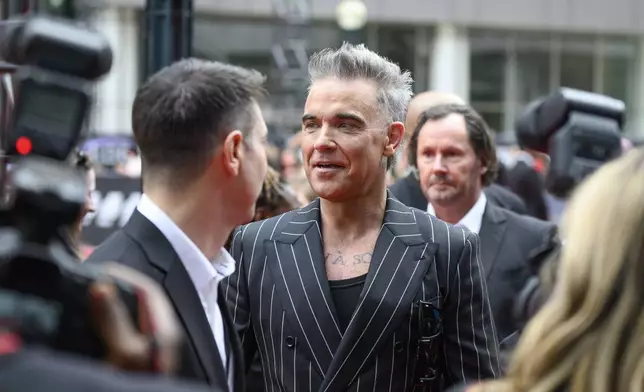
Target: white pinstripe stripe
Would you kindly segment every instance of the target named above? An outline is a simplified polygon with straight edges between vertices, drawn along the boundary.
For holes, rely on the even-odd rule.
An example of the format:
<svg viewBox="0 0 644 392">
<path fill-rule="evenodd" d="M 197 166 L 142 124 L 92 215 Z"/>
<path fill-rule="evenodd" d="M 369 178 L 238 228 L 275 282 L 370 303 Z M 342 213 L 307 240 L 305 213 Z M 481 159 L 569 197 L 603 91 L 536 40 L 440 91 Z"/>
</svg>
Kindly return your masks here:
<svg viewBox="0 0 644 392">
<path fill-rule="evenodd" d="M 374 376 L 373 381 L 374 379 L 373 388 L 373 392 L 376 392 L 377 381 L 378 377 L 378 369 L 379 357 L 376 357 L 375 368 Z"/>
<path fill-rule="evenodd" d="M 474 324 L 474 313 L 470 312 L 471 323 L 472 331 L 472 340 L 474 349 L 475 349 L 477 361 L 478 379 L 481 380 L 480 365 L 480 357 L 476 342 L 476 330 Z M 469 247 L 469 274 L 471 280 L 472 278 L 472 248 L 471 244 L 469 240 L 467 240 L 467 244 Z M 470 309 L 472 309 L 474 299 L 474 282 L 472 281 L 470 285 Z M 480 308 L 483 309 L 483 314 L 485 313 L 484 311 L 485 307 L 483 306 Z M 485 324 L 482 325 L 485 334 Z M 486 341 L 486 347 L 487 345 L 487 339 Z M 488 352 L 489 355 L 489 349 Z"/>
<path fill-rule="evenodd" d="M 480 261 L 480 252 L 476 252 L 476 263 L 481 275 L 480 283 L 481 287 L 481 291 L 484 302 L 489 302 L 488 297 L 483 296 L 487 291 L 486 286 L 485 279 L 483 275 L 484 271 L 482 264 Z M 483 328 L 484 337 L 485 337 L 486 350 L 489 356 L 490 366 L 491 372 L 492 370 L 493 377 L 497 378 L 497 374 L 494 370 L 494 368 L 492 365 L 492 356 L 488 346 L 488 341 L 487 334 L 485 328 Z M 498 342 L 496 334 L 496 330 L 494 320 L 493 321 L 490 316 L 490 323 L 492 330 L 493 338 L 495 342 Z M 497 350 L 496 354 L 497 362 L 497 370 L 501 371 L 500 370 L 500 365 Z M 485 324 L 485 312 L 483 312 L 482 317 L 482 321 L 483 327 Z M 477 238 L 479 247 L 480 247 L 480 240 L 476 234 L 474 234 Z"/>
<path fill-rule="evenodd" d="M 313 211 L 317 211 L 321 210 L 317 207 L 315 207 L 308 210 L 303 211 L 301 210 L 295 212 L 298 214 L 307 214 Z M 310 203 L 307 207 L 314 203 L 316 203 L 314 202 L 312 203 Z M 305 206 L 304 208 L 306 208 Z"/>
<path fill-rule="evenodd" d="M 272 323 L 273 319 L 273 303 L 274 299 L 275 285 L 273 285 L 271 291 L 271 298 L 269 312 L 269 331 L 273 331 Z M 271 342 L 273 357 L 273 361 L 275 376 L 276 379 L 279 373 L 277 367 L 278 362 L 276 357 L 274 339 L 274 334 L 270 333 Z"/>
<path fill-rule="evenodd" d="M 314 222 L 317 223 L 317 221 L 315 220 L 309 220 L 307 221 L 291 221 L 290 224 L 302 225 L 307 224 Z"/>
<path fill-rule="evenodd" d="M 447 251 L 448 256 L 447 257 L 447 269 L 448 273 L 447 274 L 448 278 L 446 280 L 446 297 L 450 298 L 449 297 L 450 293 L 450 283 L 451 279 L 449 279 L 449 273 L 451 266 L 451 241 L 449 229 L 448 223 L 447 225 L 444 221 L 447 235 L 448 253 Z"/>
<path fill-rule="evenodd" d="M 459 319 L 460 317 L 461 289 L 461 285 L 459 283 L 458 288 L 457 304 L 456 315 L 456 326 L 457 342 L 459 350 L 461 371 L 461 380 L 466 380 L 464 368 L 463 354 L 462 345 L 460 337 L 460 327 L 459 329 L 460 321 Z M 457 267 L 457 280 L 460 281 L 460 263 Z"/>
<path fill-rule="evenodd" d="M 271 386 L 271 390 L 273 390 L 273 386 L 274 384 L 272 378 L 272 373 L 268 367 L 268 363 L 270 359 L 268 352 L 268 348 L 266 340 L 266 336 L 264 332 L 264 324 L 265 323 L 261 322 L 262 318 L 262 311 L 264 308 L 262 305 L 262 300 L 264 296 L 263 294 L 264 276 L 265 278 L 266 263 L 264 263 L 262 270 L 262 275 L 260 281 L 260 291 L 261 295 L 260 296 L 259 306 L 260 332 L 262 336 L 262 340 L 264 348 L 265 356 L 267 361 L 267 365 L 264 369 L 268 369 L 268 377 L 270 381 Z M 268 391 L 268 385 L 266 385 L 266 391 Z M 264 375 L 265 383 L 266 381 L 266 375 Z"/>
<path fill-rule="evenodd" d="M 230 281 L 230 276 L 221 281 L 220 284 L 225 281 L 225 283 L 224 283 L 226 287 L 224 295 L 225 301 L 227 304 L 228 302 L 228 292 L 230 288 L 231 285 L 227 283 Z M 238 236 L 243 232 L 243 229 L 241 230 L 236 231 L 231 242 L 231 246 L 230 249 L 232 253 Z M 233 314 L 233 324 L 235 321 L 235 317 Z"/>
<path fill-rule="evenodd" d="M 394 210 L 388 209 L 390 210 L 385 210 L 385 213 L 390 213 L 407 214 L 414 214 L 410 211 L 404 211 Z"/>
<path fill-rule="evenodd" d="M 239 269 L 242 268 L 240 262 L 237 262 L 237 267 L 238 271 L 237 275 L 235 304 L 233 314 L 233 323 L 236 323 L 237 310 L 238 306 L 239 294 L 239 288 L 241 272 Z M 240 260 L 243 260 L 243 241 L 244 235 L 248 226 L 244 226 L 241 230 L 242 236 L 240 241 L 242 241 L 241 248 L 241 252 Z M 234 251 L 234 247 L 232 245 L 230 249 Z M 242 338 L 242 344 L 243 342 L 243 336 Z M 234 246 L 234 239 L 233 244 Z"/>
<path fill-rule="evenodd" d="M 284 358 L 283 350 L 284 344 L 283 340 L 284 338 L 284 329 L 285 313 L 283 310 L 282 313 L 281 329 L 280 336 L 280 376 L 282 388 L 284 385 L 284 362 L 283 364 Z"/>
</svg>

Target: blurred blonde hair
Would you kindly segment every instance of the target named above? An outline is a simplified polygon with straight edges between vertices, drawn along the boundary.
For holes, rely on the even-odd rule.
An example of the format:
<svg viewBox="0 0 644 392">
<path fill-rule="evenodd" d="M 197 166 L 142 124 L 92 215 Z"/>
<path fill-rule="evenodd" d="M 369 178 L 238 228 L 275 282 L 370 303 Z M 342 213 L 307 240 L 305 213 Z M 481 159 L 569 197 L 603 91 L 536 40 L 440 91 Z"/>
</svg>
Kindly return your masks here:
<svg viewBox="0 0 644 392">
<path fill-rule="evenodd" d="M 540 312 L 529 323 L 513 355 L 508 374 L 505 379 L 474 386 L 471 391 L 518 392 L 606 392 L 610 391 L 631 392 L 644 392 L 644 150 L 636 149 L 615 161 L 605 165 L 578 187 L 573 195 L 562 222 L 563 247 L 554 291 Z"/>
</svg>

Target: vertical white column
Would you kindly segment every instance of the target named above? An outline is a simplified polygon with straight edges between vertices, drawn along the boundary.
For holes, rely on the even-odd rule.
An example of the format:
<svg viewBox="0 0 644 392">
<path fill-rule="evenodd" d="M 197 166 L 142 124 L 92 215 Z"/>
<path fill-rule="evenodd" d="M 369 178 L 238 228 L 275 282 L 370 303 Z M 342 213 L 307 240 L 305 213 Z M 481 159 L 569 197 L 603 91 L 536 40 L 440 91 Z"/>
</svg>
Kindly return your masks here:
<svg viewBox="0 0 644 392">
<path fill-rule="evenodd" d="M 113 56 L 113 65 L 110 73 L 97 84 L 95 99 L 95 105 L 91 125 L 93 131 L 103 134 L 121 134 L 131 132 L 130 120 L 131 116 L 131 106 L 139 84 L 140 67 L 139 22 L 137 8 L 108 7 L 97 14 L 94 23 L 97 29 L 106 36 L 112 46 Z"/>
<path fill-rule="evenodd" d="M 466 29 L 449 24 L 441 24 L 436 27 L 436 32 L 433 45 L 433 53 L 431 57 L 432 65 L 430 68 L 430 86 L 432 90 L 446 92 L 455 94 L 469 102 L 470 63 L 469 38 Z"/>
<path fill-rule="evenodd" d="M 644 36 L 639 39 L 634 76 L 634 90 L 632 93 L 633 104 L 629 106 L 629 113 L 627 113 L 628 122 L 627 123 L 629 126 L 627 130 L 630 134 L 635 135 L 639 138 L 644 137 Z"/>
</svg>

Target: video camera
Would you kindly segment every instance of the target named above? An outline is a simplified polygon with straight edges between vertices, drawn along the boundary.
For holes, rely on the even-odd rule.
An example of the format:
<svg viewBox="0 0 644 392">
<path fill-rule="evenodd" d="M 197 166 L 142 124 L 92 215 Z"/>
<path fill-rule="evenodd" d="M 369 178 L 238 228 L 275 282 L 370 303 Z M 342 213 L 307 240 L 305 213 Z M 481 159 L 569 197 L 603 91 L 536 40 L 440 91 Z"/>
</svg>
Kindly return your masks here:
<svg viewBox="0 0 644 392">
<path fill-rule="evenodd" d="M 122 282 L 114 282 L 102 274 L 100 269 L 80 263 L 65 233 L 78 218 L 86 200 L 87 187 L 84 175 L 66 161 L 79 141 L 90 111 L 92 82 L 110 71 L 113 54 L 105 38 L 72 22 L 36 16 L 13 23 L 4 42 L 2 54 L 5 60 L 18 66 L 14 75 L 15 102 L 5 139 L 9 143 L 4 148 L 8 153 L 12 166 L 3 189 L 7 190 L 0 212 L 0 328 L 7 328 L 19 335 L 25 343 L 43 345 L 56 350 L 66 351 L 96 358 L 104 358 L 105 345 L 92 326 L 89 317 L 89 286 L 98 281 L 109 281 L 115 284 L 132 316 L 136 321 L 138 303 L 135 290 Z"/>
<path fill-rule="evenodd" d="M 624 102 L 604 95 L 567 88 L 560 88 L 554 94 L 531 103 L 517 121 L 516 128 L 517 141 L 521 147 L 547 154 L 550 158 L 550 166 L 546 181 L 546 188 L 553 195 L 565 199 L 578 183 L 604 163 L 621 154 L 621 133 L 625 108 Z"/>
</svg>

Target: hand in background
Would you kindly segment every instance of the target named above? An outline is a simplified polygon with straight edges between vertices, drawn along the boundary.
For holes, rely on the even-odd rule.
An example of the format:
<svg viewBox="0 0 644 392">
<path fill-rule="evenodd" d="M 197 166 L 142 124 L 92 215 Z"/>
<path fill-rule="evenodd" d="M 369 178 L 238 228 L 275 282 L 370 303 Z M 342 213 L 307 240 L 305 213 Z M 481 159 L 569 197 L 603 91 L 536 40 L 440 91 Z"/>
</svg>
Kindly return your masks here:
<svg viewBox="0 0 644 392">
<path fill-rule="evenodd" d="M 90 287 L 90 299 L 92 306 L 92 318 L 99 334 L 103 339 L 107 348 L 106 362 L 122 370 L 152 372 L 171 374 L 176 370 L 181 340 L 181 334 L 175 314 L 167 297 L 161 288 L 150 278 L 132 269 L 117 263 L 106 263 L 101 266 L 108 276 L 132 286 L 137 291 L 139 320 L 134 323 L 115 286 L 109 283 L 97 283 Z"/>
</svg>

